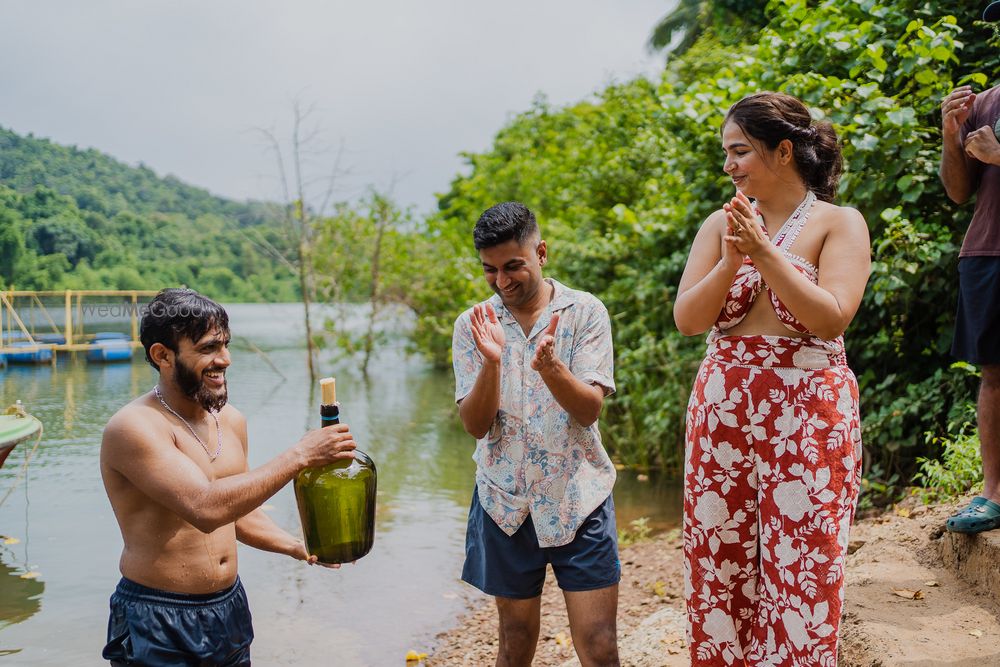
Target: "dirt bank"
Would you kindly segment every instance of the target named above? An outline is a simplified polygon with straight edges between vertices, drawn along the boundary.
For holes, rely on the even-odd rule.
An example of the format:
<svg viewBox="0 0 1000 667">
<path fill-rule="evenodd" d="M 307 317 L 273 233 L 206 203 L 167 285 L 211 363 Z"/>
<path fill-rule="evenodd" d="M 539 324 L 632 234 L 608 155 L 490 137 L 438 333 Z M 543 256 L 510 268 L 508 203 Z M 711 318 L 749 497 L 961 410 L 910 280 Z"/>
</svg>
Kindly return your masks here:
<svg viewBox="0 0 1000 667">
<path fill-rule="evenodd" d="M 655 652 L 677 657 L 686 656 L 683 633 L 682 565 L 679 536 L 675 533 L 622 549 L 622 580 L 620 586 L 618 625 L 619 637 L 629 637 L 648 618 L 659 612 L 666 625 L 671 625 L 667 619 L 678 619 L 671 627 L 667 641 L 654 646 Z M 482 666 L 494 664 L 497 652 L 497 615 L 492 599 L 483 599 L 454 629 L 437 635 L 438 647 L 425 662 L 429 667 Z M 533 665 L 537 667 L 559 666 L 575 658 L 563 599 L 550 570 L 546 581 L 542 599 L 541 631 L 538 648 Z"/>
<path fill-rule="evenodd" d="M 841 632 L 841 667 L 933 666 L 1000 666 L 1000 607 L 958 576 L 941 559 L 942 525 L 952 506 L 926 507 L 912 500 L 882 515 L 858 521 L 852 529 L 852 552 L 848 559 L 846 602 Z M 672 534 L 622 549 L 622 578 L 618 619 L 622 664 L 631 667 L 671 667 L 689 665 L 684 639 L 682 568 L 679 536 Z M 435 667 L 493 665 L 496 654 L 497 618 L 492 601 L 484 598 L 451 630 L 437 635 L 438 646 L 424 664 Z M 535 667 L 569 667 L 576 664 L 562 596 L 550 572 L 542 599 L 542 627 Z"/>
<path fill-rule="evenodd" d="M 845 667 L 935 666 L 964 667 L 998 667 L 1000 661 L 1000 607 L 980 589 L 958 577 L 953 564 L 942 559 L 944 542 L 983 542 L 996 540 L 998 535 L 950 536 L 944 533 L 943 524 L 954 505 L 932 507 L 922 506 L 912 499 L 891 512 L 856 523 L 851 542 L 856 550 L 848 559 L 846 600 L 841 636 L 841 665 Z M 992 568 L 992 587 L 1000 586 L 1000 561 L 980 564 Z"/>
</svg>

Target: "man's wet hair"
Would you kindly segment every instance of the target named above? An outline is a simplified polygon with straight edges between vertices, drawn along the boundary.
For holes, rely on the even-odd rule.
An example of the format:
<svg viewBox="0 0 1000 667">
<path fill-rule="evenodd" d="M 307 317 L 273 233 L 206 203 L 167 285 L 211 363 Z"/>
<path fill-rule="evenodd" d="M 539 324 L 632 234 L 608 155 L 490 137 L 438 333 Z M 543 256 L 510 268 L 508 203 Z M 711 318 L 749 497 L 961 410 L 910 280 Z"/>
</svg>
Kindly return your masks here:
<svg viewBox="0 0 1000 667">
<path fill-rule="evenodd" d="M 159 368 L 150 357 L 150 350 L 153 344 L 160 343 L 175 352 L 179 352 L 179 343 L 183 337 L 195 343 L 213 329 L 218 329 L 228 342 L 230 335 L 228 314 L 221 305 L 191 289 L 179 288 L 168 288 L 160 291 L 148 304 L 142 316 L 140 327 L 140 339 L 143 345 L 147 362 L 159 371 Z"/>
<path fill-rule="evenodd" d="M 477 221 L 473 231 L 474 245 L 476 250 L 493 247 L 514 239 L 519 245 L 523 245 L 527 240 L 539 234 L 539 228 L 534 214 L 522 203 L 514 201 L 509 201 L 492 206 L 483 213 Z"/>
</svg>

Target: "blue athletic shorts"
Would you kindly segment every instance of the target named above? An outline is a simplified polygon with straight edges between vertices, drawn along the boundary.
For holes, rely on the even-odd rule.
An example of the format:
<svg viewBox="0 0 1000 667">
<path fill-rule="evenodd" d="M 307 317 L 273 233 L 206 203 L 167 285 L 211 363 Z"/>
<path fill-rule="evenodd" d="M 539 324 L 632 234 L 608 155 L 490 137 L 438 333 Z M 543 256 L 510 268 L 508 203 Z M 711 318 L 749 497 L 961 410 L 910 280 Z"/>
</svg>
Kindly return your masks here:
<svg viewBox="0 0 1000 667">
<path fill-rule="evenodd" d="M 244 589 L 239 579 L 230 587 L 219 592 L 201 595 L 181 594 L 152 589 L 122 577 L 110 601 L 111 610 L 108 629 L 108 642 L 101 655 L 113 665 L 141 665 L 147 667 L 200 667 L 209 666 L 242 667 L 250 665 L 250 647 L 253 637 L 251 618 Z"/>
<path fill-rule="evenodd" d="M 613 498 L 609 497 L 589 515 L 579 529 L 573 541 L 561 547 L 540 548 L 530 515 L 512 537 L 503 532 L 483 509 L 478 499 L 478 490 L 474 490 L 469 515 L 466 539 L 466 558 L 461 579 L 487 594 L 503 598 L 528 599 L 539 596 L 542 592 L 547 564 L 551 564 L 559 586 L 563 591 L 580 592 L 603 588 L 617 584 L 621 576 Z"/>
<path fill-rule="evenodd" d="M 959 259 L 959 296 L 952 350 L 952 355 L 959 359 L 978 365 L 1000 365 L 1000 256 L 972 256 Z"/>
</svg>

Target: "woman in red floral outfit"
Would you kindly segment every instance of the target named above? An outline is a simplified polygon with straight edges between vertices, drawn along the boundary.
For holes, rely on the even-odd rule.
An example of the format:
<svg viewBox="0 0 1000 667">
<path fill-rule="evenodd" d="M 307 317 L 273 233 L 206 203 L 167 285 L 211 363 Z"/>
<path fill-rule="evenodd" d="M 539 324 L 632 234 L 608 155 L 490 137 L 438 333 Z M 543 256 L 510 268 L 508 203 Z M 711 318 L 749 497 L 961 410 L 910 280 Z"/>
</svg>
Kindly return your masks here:
<svg viewBox="0 0 1000 667">
<path fill-rule="evenodd" d="M 706 220 L 697 234 L 680 285 L 673 313 L 679 330 L 688 336 L 711 330 L 688 407 L 684 502 L 685 595 L 688 609 L 688 638 L 693 665 L 835 665 L 843 596 L 844 560 L 860 482 L 861 440 L 857 382 L 846 362 L 842 335 L 859 307 L 870 270 L 870 243 L 866 222 L 858 211 L 832 204 L 843 164 L 836 136 L 830 123 L 816 123 L 800 100 L 780 93 L 760 93 L 743 99 L 730 109 L 722 128 L 725 168 L 738 192 Z"/>
</svg>

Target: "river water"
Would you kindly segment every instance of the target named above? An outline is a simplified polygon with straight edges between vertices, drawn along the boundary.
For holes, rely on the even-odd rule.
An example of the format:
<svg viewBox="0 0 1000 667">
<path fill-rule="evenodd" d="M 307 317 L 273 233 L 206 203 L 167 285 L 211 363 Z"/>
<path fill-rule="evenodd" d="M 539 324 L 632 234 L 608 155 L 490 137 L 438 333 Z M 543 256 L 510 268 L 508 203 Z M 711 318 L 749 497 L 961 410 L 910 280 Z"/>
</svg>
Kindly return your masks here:
<svg viewBox="0 0 1000 667">
<path fill-rule="evenodd" d="M 357 360 L 323 358 L 322 374 L 336 376 L 343 419 L 378 466 L 379 484 L 375 547 L 363 560 L 337 570 L 309 567 L 292 559 L 239 546 L 240 574 L 248 593 L 255 624 L 254 662 L 263 665 L 403 666 L 406 650 L 431 651 L 436 633 L 453 626 L 458 615 L 481 594 L 460 581 L 466 516 L 474 482 L 473 439 L 462 430 L 454 405 L 452 376 L 404 353 L 402 340 L 392 338 L 373 361 L 366 381 L 359 373 Z M 117 583 L 121 538 L 101 481 L 98 460 L 102 427 L 118 408 L 153 386 L 156 377 L 139 352 L 131 364 L 87 364 L 81 355 L 61 358 L 56 365 L 0 369 L 0 407 L 19 399 L 45 424 L 45 434 L 25 474 L 0 510 L 0 664 L 33 666 L 98 665 L 106 633 L 108 598 Z M 300 305 L 237 304 L 230 307 L 233 363 L 227 374 L 230 400 L 248 419 L 251 467 L 264 463 L 318 424 L 318 396 L 309 383 L 302 342 Z M 620 471 L 614 494 L 620 528 L 638 517 L 647 517 L 656 532 L 679 524 L 681 487 L 673 480 L 642 480 L 634 471 Z M 277 523 L 296 534 L 300 528 L 290 484 L 264 506 Z M 0 471 L 0 499 L 15 485 L 31 443 L 20 444 Z M 253 347 L 263 351 L 276 370 Z"/>
</svg>

